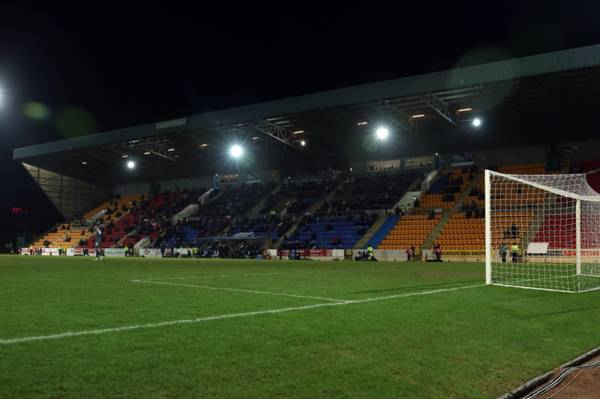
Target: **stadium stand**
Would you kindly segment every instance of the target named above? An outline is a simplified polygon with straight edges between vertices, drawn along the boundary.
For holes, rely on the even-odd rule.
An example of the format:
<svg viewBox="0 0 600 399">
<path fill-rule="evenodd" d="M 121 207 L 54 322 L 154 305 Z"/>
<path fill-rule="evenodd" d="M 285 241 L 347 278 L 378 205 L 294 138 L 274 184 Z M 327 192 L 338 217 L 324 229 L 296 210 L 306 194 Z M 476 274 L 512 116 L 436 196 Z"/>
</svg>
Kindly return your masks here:
<svg viewBox="0 0 600 399">
<path fill-rule="evenodd" d="M 442 174 L 438 179 L 434 181 L 427 193 L 423 194 L 420 199 L 415 202 L 415 207 L 410 215 L 403 215 L 376 248 L 378 249 L 395 250 L 405 250 L 412 247 L 419 251 L 434 228 L 441 220 L 443 211 L 447 211 L 455 206 L 457 197 L 465 190 L 477 174 L 476 166 L 454 168 Z"/>
<path fill-rule="evenodd" d="M 455 205 L 456 197 L 464 191 L 474 177 L 478 169 L 474 167 L 464 167 L 462 168 L 454 168 L 450 171 L 444 174 L 434 182 L 427 193 L 422 196 L 420 200 L 420 208 L 423 210 L 440 209 L 447 210 L 451 208 Z"/>
<path fill-rule="evenodd" d="M 284 180 L 277 192 L 269 196 L 261 213 L 282 213 L 295 215 L 299 215 L 306 211 L 310 206 L 322 197 L 324 193 L 331 191 L 336 184 L 336 180 L 328 178 L 300 179 L 293 179 L 289 178 Z"/>
<path fill-rule="evenodd" d="M 119 246 L 126 247 L 131 247 L 144 237 L 149 237 L 152 242 L 157 240 L 163 231 L 167 230 L 173 223 L 173 217 L 188 205 L 197 202 L 200 195 L 206 191 L 205 187 L 200 189 L 167 191 L 159 193 L 150 200 L 143 200 L 125 217 L 126 225 L 123 230 L 125 234 L 119 242 Z"/>
<path fill-rule="evenodd" d="M 471 191 L 468 198 L 461 207 L 460 212 L 452 214 L 449 220 L 443 228 L 436 242 L 441 245 L 446 255 L 474 256 L 483 254 L 484 250 L 485 234 L 484 210 L 485 204 L 483 192 L 483 175 L 481 174 L 477 177 L 478 181 Z M 540 197 L 532 196 L 521 199 L 519 208 L 497 209 L 494 215 L 494 226 L 497 231 L 493 232 L 492 246 L 497 249 L 502 243 L 509 245 L 516 243 L 522 248 L 527 244 L 526 240 L 528 236 L 531 223 L 535 215 L 535 208 L 539 206 L 541 201 Z M 519 174 L 546 174 L 544 164 L 535 164 L 514 164 L 501 166 L 497 169 L 502 173 Z"/>
<path fill-rule="evenodd" d="M 277 214 L 261 214 L 254 218 L 238 217 L 232 224 L 227 233 L 228 236 L 234 236 L 243 233 L 248 233 L 255 236 L 268 237 L 273 241 L 278 240 L 292 225 L 296 220 L 294 215 L 288 214 L 281 216 Z"/>
<path fill-rule="evenodd" d="M 398 222 L 401 216 L 395 215 L 390 215 L 392 216 L 387 216 L 385 220 L 378 229 L 369 240 L 368 245 L 375 248 L 379 246 L 379 245 L 385 238 Z"/>
<path fill-rule="evenodd" d="M 483 174 L 474 166 L 453 168 L 441 174 L 415 204 L 409 215 L 394 207 L 420 175 L 419 171 L 403 172 L 380 172 L 369 175 L 344 177 L 343 184 L 331 176 L 285 179 L 278 187 L 275 183 L 227 184 L 212 191 L 202 207 L 198 203 L 200 196 L 206 189 L 164 191 L 149 199 L 140 194 L 114 198 L 101 204 L 83 215 L 83 220 L 61 225 L 35 242 L 34 246 L 67 248 L 79 245 L 93 246 L 94 238 L 91 226 L 99 222 L 105 226 L 104 247 L 131 247 L 144 237 L 149 237 L 150 245 L 165 247 L 193 246 L 208 250 L 205 254 L 247 256 L 261 249 L 248 241 L 226 246 L 216 238 L 259 237 L 275 242 L 283 239 L 282 248 L 353 248 L 381 213 L 388 213 L 387 218 L 369 240 L 369 244 L 385 250 L 405 250 L 415 246 L 417 253 L 431 240 L 441 245 L 446 255 L 480 253 L 484 245 L 484 218 Z M 549 241 L 552 249 L 569 243 L 553 241 L 551 232 L 559 223 L 565 225 L 561 215 L 546 218 L 537 231 L 529 231 L 541 201 L 533 195 L 531 199 L 523 198 L 521 209 L 506 209 L 495 213 L 493 247 L 514 242 L 524 247 L 528 240 Z M 498 167 L 502 173 L 544 174 L 544 164 L 517 164 Z M 197 213 L 174 224 L 172 217 L 190 204 L 198 204 Z M 575 166 L 583 170 L 595 169 L 599 163 L 590 162 Z M 294 231 L 290 237 L 284 237 L 288 231 Z M 437 225 L 438 233 L 432 234 Z"/>
<path fill-rule="evenodd" d="M 391 173 L 381 172 L 369 175 L 359 176 L 347 176 L 342 187 L 336 191 L 332 199 L 324 202 L 314 214 L 304 217 L 294 235 L 284 242 L 284 248 L 341 248 L 346 249 L 353 248 L 358 241 L 374 223 L 380 213 L 391 212 L 412 183 L 420 177 L 421 171 L 415 170 L 402 173 Z"/>
<path fill-rule="evenodd" d="M 353 215 L 345 217 L 333 216 L 307 216 L 301 222 L 296 233 L 293 237 L 286 241 L 284 247 L 288 249 L 297 248 L 353 248 L 355 244 L 373 223 L 377 215 L 364 213 L 361 215 Z"/>
<path fill-rule="evenodd" d="M 121 239 L 127 234 L 126 230 L 133 225 L 134 221 L 132 218 L 131 212 L 144 200 L 144 196 L 139 194 L 135 194 L 122 197 L 111 201 L 106 213 L 101 217 L 101 222 L 104 226 L 104 231 L 102 245 L 105 248 L 109 248 L 116 247 Z M 94 246 L 94 240 L 95 236 L 91 236 L 88 240 L 87 245 L 90 248 Z"/>
<path fill-rule="evenodd" d="M 484 232 L 484 219 L 480 217 L 478 218 L 466 218 L 465 213 L 458 213 L 451 216 L 450 220 L 445 224 L 441 233 L 436 242 L 440 244 L 446 253 L 452 253 L 455 251 L 479 251 L 483 250 L 485 241 Z"/>
<path fill-rule="evenodd" d="M 87 227 L 83 226 L 76 227 L 70 223 L 62 224 L 58 227 L 53 229 L 38 240 L 32 246 L 39 247 L 64 248 L 73 247 L 74 245 L 78 245 L 81 240 L 85 241 L 90 237 L 91 233 Z"/>
<path fill-rule="evenodd" d="M 158 245 L 167 247 L 184 246 L 198 246 L 208 238 L 222 235 L 236 217 L 243 217 L 262 198 L 273 188 L 273 184 L 265 185 L 258 183 L 227 186 L 213 191 L 207 203 L 200 207 L 197 215 L 189 217 L 175 225 L 168 226 L 158 241 Z"/>
<path fill-rule="evenodd" d="M 111 227 L 111 234 L 110 239 L 103 245 L 113 246 L 119 230 L 113 229 L 116 225 L 120 228 L 121 224 L 117 222 L 131 211 L 137 202 L 141 200 L 144 196 L 135 194 L 111 199 L 101 204 L 83 215 L 83 220 L 74 220 L 69 223 L 60 225 L 60 229 L 56 229 L 48 233 L 34 243 L 34 247 L 64 248 L 71 247 L 78 245 L 93 247 L 94 241 L 93 234 L 89 227 L 91 222 L 97 221 Z M 112 235 L 113 231 L 116 235 Z"/>
<path fill-rule="evenodd" d="M 325 213 L 343 216 L 349 213 L 364 211 L 392 210 L 395 205 L 406 191 L 410 185 L 420 174 L 415 171 L 393 174 L 382 172 L 378 173 L 372 176 L 347 177 L 345 184 L 336 194 L 330 203 L 330 208 Z"/>
<path fill-rule="evenodd" d="M 435 215 L 432 219 L 427 215 L 421 214 L 403 215 L 394 227 L 393 227 L 383 241 L 379 244 L 378 249 L 395 250 L 405 250 L 414 246 L 418 252 L 424 242 L 440 219 L 441 215 Z"/>
<path fill-rule="evenodd" d="M 534 164 L 513 164 L 501 166 L 498 168 L 498 172 L 510 174 L 545 174 L 545 168 L 544 164 L 538 163 Z"/>
</svg>

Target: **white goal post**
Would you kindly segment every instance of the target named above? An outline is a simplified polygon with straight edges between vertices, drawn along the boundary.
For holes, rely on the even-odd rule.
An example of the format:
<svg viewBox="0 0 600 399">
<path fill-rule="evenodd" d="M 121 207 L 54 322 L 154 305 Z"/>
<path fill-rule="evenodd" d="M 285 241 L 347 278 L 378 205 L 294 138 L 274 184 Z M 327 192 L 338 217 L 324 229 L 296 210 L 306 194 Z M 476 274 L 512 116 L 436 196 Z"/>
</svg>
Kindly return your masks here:
<svg viewBox="0 0 600 399">
<path fill-rule="evenodd" d="M 586 174 L 564 174 L 526 175 L 506 174 L 485 170 L 485 218 L 486 284 L 555 291 L 582 292 L 600 289 L 600 195 L 587 183 Z"/>
</svg>

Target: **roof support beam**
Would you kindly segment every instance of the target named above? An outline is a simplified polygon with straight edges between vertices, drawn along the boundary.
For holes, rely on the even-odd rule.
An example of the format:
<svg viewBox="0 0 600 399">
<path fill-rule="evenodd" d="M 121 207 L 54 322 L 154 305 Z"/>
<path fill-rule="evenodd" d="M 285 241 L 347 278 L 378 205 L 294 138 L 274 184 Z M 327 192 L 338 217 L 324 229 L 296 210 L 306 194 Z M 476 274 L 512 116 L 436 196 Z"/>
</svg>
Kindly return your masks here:
<svg viewBox="0 0 600 399">
<path fill-rule="evenodd" d="M 377 111 L 383 115 L 389 120 L 403 130 L 413 135 L 417 135 L 416 127 L 413 122 L 412 119 L 396 106 L 385 101 L 384 102 L 376 106 Z"/>
<path fill-rule="evenodd" d="M 177 160 L 169 154 L 168 149 L 163 146 L 156 146 L 154 147 L 149 147 L 143 148 L 143 152 L 149 152 L 154 155 L 158 156 L 173 162 L 177 162 Z"/>
<path fill-rule="evenodd" d="M 452 124 L 456 126 L 456 110 L 448 103 L 434 94 L 432 93 L 428 93 L 424 98 L 425 103 L 436 112 L 445 119 Z"/>
<path fill-rule="evenodd" d="M 295 149 L 300 149 L 291 141 L 293 134 L 286 129 L 278 125 L 262 119 L 258 119 L 258 120 L 247 122 L 244 124 L 274 139 Z"/>
</svg>

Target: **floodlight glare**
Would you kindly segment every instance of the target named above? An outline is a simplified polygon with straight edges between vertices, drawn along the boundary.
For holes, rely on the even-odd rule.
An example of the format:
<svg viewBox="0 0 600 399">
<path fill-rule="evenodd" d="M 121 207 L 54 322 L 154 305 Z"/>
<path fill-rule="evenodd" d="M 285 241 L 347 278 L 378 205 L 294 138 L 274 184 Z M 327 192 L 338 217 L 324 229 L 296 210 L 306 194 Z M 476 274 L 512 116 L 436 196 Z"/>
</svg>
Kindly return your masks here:
<svg viewBox="0 0 600 399">
<path fill-rule="evenodd" d="M 385 127 L 378 127 L 376 131 L 376 136 L 378 140 L 385 140 L 388 138 L 389 134 L 389 129 Z"/>
<path fill-rule="evenodd" d="M 231 157 L 237 159 L 241 157 L 243 155 L 244 151 L 244 150 L 240 145 L 236 144 L 232 146 L 229 151 Z"/>
<path fill-rule="evenodd" d="M 128 169 L 133 169 L 137 166 L 136 165 L 135 161 L 133 161 L 131 160 L 127 162 L 126 165 Z"/>
<path fill-rule="evenodd" d="M 482 122 L 481 118 L 477 117 L 472 120 L 472 124 L 474 127 L 478 127 L 481 126 Z"/>
<path fill-rule="evenodd" d="M 301 140 L 300 143 L 301 146 L 306 146 L 306 141 L 305 140 Z"/>
</svg>

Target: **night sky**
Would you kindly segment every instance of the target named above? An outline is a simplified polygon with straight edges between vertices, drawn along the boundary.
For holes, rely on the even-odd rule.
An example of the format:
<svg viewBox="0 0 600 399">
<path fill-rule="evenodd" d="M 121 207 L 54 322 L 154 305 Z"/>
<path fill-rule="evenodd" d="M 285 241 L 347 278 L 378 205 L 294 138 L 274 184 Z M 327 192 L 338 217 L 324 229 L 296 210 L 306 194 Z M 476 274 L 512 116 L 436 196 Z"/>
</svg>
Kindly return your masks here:
<svg viewBox="0 0 600 399">
<path fill-rule="evenodd" d="M 241 8 L 233 3 L 211 9 L 203 2 L 197 2 L 196 9 L 185 3 L 163 2 L 160 7 L 143 2 L 136 7 L 101 2 L 103 7 L 45 5 L 22 1 L 3 4 L 0 16 L 0 87 L 3 97 L 0 113 L 0 158 L 2 193 L 0 200 L 1 245 L 13 236 L 14 220 L 9 215 L 9 207 L 17 206 L 30 209 L 32 230 L 41 231 L 57 220 L 58 214 L 12 157 L 12 148 L 72 136 L 151 122 L 245 104 L 446 69 L 456 66 L 600 43 L 600 3 L 585 1 L 444 2 L 416 1 L 395 2 L 396 8 L 384 3 L 368 8 L 342 3 L 336 7 L 325 7 L 324 3 L 280 2 L 267 8 Z M 74 127 L 64 120 L 75 113 L 78 121 Z"/>
</svg>

